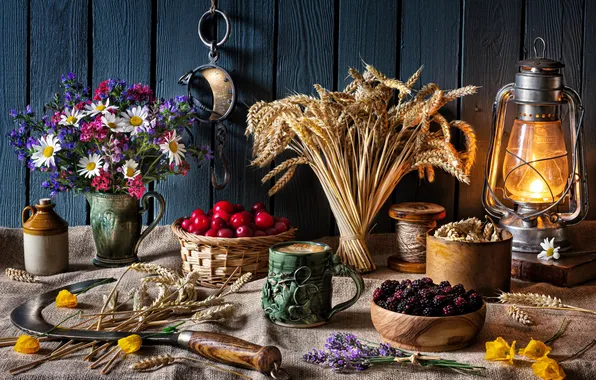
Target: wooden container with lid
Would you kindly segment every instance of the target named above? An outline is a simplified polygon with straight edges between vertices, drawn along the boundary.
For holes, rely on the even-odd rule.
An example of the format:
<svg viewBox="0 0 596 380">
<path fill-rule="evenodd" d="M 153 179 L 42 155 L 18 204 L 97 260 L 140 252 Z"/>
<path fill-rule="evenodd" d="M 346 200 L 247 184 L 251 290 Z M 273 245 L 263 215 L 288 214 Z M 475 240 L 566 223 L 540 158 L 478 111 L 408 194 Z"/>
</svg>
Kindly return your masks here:
<svg viewBox="0 0 596 380">
<path fill-rule="evenodd" d="M 22 221 L 24 237 L 24 259 L 26 271 L 34 275 L 51 275 L 67 271 L 69 262 L 68 258 L 69 254 L 68 241 L 68 223 L 57 214 L 54 210 L 55 204 L 53 204 L 49 198 L 42 198 L 36 206 L 26 206 L 22 212 Z"/>
<path fill-rule="evenodd" d="M 446 211 L 444 207 L 436 204 L 425 202 L 405 202 L 398 204 L 392 205 L 389 210 L 389 216 L 396 220 L 397 253 L 389 257 L 387 263 L 388 267 L 397 271 L 411 273 L 426 273 L 426 233 L 431 230 L 436 226 L 436 221 L 442 219 L 446 216 Z"/>
</svg>

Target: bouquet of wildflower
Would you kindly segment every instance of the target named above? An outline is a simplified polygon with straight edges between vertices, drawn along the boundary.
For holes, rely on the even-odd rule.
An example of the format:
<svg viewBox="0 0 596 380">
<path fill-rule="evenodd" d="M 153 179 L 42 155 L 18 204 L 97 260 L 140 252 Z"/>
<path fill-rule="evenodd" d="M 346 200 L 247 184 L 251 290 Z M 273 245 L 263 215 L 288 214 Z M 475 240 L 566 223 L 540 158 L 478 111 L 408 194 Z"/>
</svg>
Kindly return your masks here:
<svg viewBox="0 0 596 380">
<path fill-rule="evenodd" d="M 377 344 L 358 338 L 353 334 L 349 333 L 335 332 L 328 337 L 324 346 L 326 350 L 320 350 L 314 349 L 303 356 L 304 361 L 311 363 L 331 367 L 335 372 L 363 371 L 375 364 L 397 363 L 398 364 L 409 363 L 422 366 L 449 368 L 457 372 L 468 374 L 478 374 L 485 367 L 474 366 L 452 360 L 441 359 L 440 357 L 411 352 L 392 347 L 389 343 Z"/>
<path fill-rule="evenodd" d="M 43 182 L 42 186 L 50 191 L 52 196 L 59 192 L 72 190 L 86 192 L 126 193 L 140 199 L 148 182 L 162 180 L 171 175 L 186 175 L 190 168 L 188 157 L 193 158 L 197 162 L 211 158 L 211 152 L 207 146 L 201 147 L 183 143 L 182 139 L 196 120 L 196 111 L 187 101 L 186 96 L 168 100 L 155 99 L 149 86 L 140 84 L 129 85 L 123 81 L 112 79 L 101 82 L 91 98 L 89 90 L 70 73 L 62 78 L 63 94 L 56 94 L 51 102 L 45 105 L 45 114 L 39 119 L 29 105 L 21 114 L 11 109 L 11 117 L 19 126 L 7 135 L 20 161 L 25 159 L 30 170 L 49 173 L 49 179 Z"/>
</svg>

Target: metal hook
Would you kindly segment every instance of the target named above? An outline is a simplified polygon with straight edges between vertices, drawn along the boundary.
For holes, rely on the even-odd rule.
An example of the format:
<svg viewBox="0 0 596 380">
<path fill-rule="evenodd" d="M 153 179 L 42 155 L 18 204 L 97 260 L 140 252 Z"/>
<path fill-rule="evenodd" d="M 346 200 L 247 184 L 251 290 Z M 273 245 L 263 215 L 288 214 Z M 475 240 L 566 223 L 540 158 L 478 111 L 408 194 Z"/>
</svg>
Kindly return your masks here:
<svg viewBox="0 0 596 380">
<path fill-rule="evenodd" d="M 216 147 L 217 155 L 224 169 L 224 178 L 222 183 L 218 183 L 217 178 L 215 172 L 215 167 L 214 163 L 211 167 L 211 182 L 214 189 L 219 190 L 224 189 L 229 182 L 231 178 L 229 163 L 225 156 L 224 151 L 227 133 L 227 129 L 225 125 L 221 122 L 217 124 Z"/>
<path fill-rule="evenodd" d="M 536 59 L 537 58 L 543 58 L 545 57 L 546 49 L 546 45 L 545 40 L 541 37 L 536 37 L 533 43 L 533 47 Z M 540 56 L 537 52 L 538 50 L 537 43 L 539 40 L 540 42 L 541 40 L 543 49 L 542 48 L 542 53 Z"/>
</svg>

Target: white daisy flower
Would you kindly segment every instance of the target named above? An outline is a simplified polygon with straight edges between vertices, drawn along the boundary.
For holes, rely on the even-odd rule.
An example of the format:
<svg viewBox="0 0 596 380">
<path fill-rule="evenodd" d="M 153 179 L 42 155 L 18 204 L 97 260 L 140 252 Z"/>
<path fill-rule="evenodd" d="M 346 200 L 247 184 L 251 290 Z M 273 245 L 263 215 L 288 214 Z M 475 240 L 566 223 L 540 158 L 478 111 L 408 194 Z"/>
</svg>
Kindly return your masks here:
<svg viewBox="0 0 596 380">
<path fill-rule="evenodd" d="M 61 119 L 59 123 L 61 125 L 73 125 L 77 126 L 79 121 L 83 116 L 80 112 L 80 111 L 75 108 L 71 109 L 73 110 L 67 109 L 65 109 L 64 114 L 61 115 Z"/>
<path fill-rule="evenodd" d="M 36 167 L 40 167 L 44 165 L 48 167 L 55 166 L 55 158 L 54 160 L 55 153 L 61 150 L 61 146 L 57 138 L 52 134 L 40 138 L 39 144 L 33 144 L 32 148 L 36 151 L 32 154 L 32 159 Z"/>
<path fill-rule="evenodd" d="M 545 260 L 549 260 L 553 259 L 558 260 L 560 257 L 559 251 L 560 247 L 554 247 L 554 236 L 549 242 L 549 238 L 545 238 L 543 242 L 540 244 L 543 250 L 537 255 L 538 259 Z"/>
<path fill-rule="evenodd" d="M 81 167 L 78 171 L 79 174 L 88 178 L 94 177 L 99 175 L 103 162 L 99 154 L 93 153 L 95 154 L 90 155 L 87 157 L 83 157 L 79 160 L 78 167 Z"/>
<path fill-rule="evenodd" d="M 185 156 L 186 149 L 184 144 L 178 142 L 183 138 L 177 135 L 175 130 L 172 135 L 166 139 L 164 143 L 160 144 L 160 148 L 163 153 L 167 153 L 169 159 L 169 163 L 175 162 L 177 166 Z"/>
<path fill-rule="evenodd" d="M 132 160 L 126 160 L 125 163 L 122 168 L 122 174 L 123 172 L 125 178 L 130 179 L 134 178 L 138 175 L 140 174 L 140 170 L 137 170 L 138 165 L 135 161 L 131 159 Z"/>
<path fill-rule="evenodd" d="M 148 116 L 149 112 L 148 107 L 144 106 L 142 107 L 133 107 L 122 114 L 122 118 L 119 126 L 128 130 L 130 130 L 133 135 L 140 132 L 149 125 Z"/>
<path fill-rule="evenodd" d="M 121 126 L 121 119 L 116 116 L 116 115 L 109 113 L 107 113 L 101 117 L 102 124 L 107 127 L 113 132 L 119 132 L 128 133 L 132 131 L 132 129 Z"/>
<path fill-rule="evenodd" d="M 105 104 L 101 101 L 99 101 L 96 103 L 92 103 L 85 106 L 85 108 L 87 115 L 93 116 L 101 113 L 102 115 L 106 115 L 111 114 L 110 111 L 113 110 L 117 110 L 118 108 L 117 106 L 111 105 L 110 107 L 110 101 L 108 97 Z"/>
</svg>

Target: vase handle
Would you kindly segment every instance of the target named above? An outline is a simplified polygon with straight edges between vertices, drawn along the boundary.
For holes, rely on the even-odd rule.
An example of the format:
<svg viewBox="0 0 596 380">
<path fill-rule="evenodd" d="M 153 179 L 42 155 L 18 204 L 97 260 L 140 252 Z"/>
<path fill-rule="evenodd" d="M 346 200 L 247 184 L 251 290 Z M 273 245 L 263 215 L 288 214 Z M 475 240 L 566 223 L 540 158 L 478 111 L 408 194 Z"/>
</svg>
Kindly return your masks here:
<svg viewBox="0 0 596 380">
<path fill-rule="evenodd" d="M 33 206 L 27 205 L 22 211 L 22 224 L 24 225 L 37 211 L 35 207 Z"/>
<path fill-rule="evenodd" d="M 141 208 L 138 213 L 141 215 L 148 211 L 148 201 L 150 197 L 157 200 L 159 204 L 159 210 L 157 215 L 153 222 L 143 231 L 136 244 L 134 250 L 134 254 L 136 257 L 141 243 L 147 236 L 157 225 L 163 217 L 165 210 L 165 201 L 163 197 L 159 193 L 154 191 L 146 192 L 141 199 Z"/>
<path fill-rule="evenodd" d="M 350 276 L 355 283 L 356 287 L 356 294 L 349 300 L 345 302 L 339 304 L 333 307 L 328 315 L 327 320 L 329 320 L 332 316 L 338 312 L 346 309 L 350 307 L 355 304 L 360 297 L 364 288 L 364 284 L 362 276 L 351 267 L 347 265 L 342 262 L 340 257 L 334 254 L 331 259 L 332 263 L 332 268 L 335 275 L 346 276 Z"/>
</svg>

